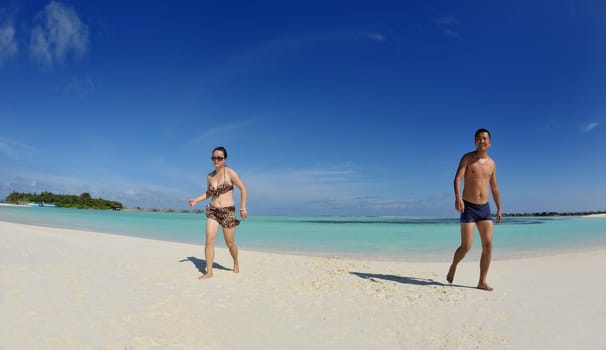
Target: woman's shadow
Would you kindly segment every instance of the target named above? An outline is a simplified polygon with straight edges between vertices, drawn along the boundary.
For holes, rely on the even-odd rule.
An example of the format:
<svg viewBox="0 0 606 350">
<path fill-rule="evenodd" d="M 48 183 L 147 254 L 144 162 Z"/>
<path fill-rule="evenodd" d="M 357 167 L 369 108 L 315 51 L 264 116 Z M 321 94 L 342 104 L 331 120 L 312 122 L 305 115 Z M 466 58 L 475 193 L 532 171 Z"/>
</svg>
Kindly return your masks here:
<svg viewBox="0 0 606 350">
<path fill-rule="evenodd" d="M 192 263 L 197 268 L 200 273 L 205 274 L 206 272 L 206 260 L 205 260 L 190 256 L 186 258 L 179 261 L 180 262 L 184 262 L 188 261 Z M 213 268 L 215 269 L 232 271 L 232 269 L 229 269 L 218 263 L 214 262 L 213 263 Z"/>
</svg>

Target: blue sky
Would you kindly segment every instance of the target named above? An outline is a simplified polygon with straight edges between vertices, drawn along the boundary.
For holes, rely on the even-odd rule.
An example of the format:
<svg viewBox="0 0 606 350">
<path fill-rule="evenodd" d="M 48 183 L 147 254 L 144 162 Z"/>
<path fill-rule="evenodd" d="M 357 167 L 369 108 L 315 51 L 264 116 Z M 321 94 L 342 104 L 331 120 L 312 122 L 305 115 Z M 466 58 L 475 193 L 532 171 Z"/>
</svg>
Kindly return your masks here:
<svg viewBox="0 0 606 350">
<path fill-rule="evenodd" d="M 0 195 L 3 199 L 11 191 L 70 193 L 90 192 L 93 196 L 118 200 L 131 207 L 187 208 L 186 201 L 204 191 L 206 174 L 213 169 L 209 159 L 212 148 L 223 144 L 229 151 L 228 164 L 238 172 L 249 188 L 249 213 L 254 214 L 411 215 L 456 216 L 452 180 L 461 155 L 474 149 L 473 134 L 478 127 L 489 128 L 494 136 L 490 155 L 495 159 L 504 212 L 606 210 L 606 3 L 602 1 L 317 1 L 249 1 L 6 1 L 0 3 Z"/>
</svg>

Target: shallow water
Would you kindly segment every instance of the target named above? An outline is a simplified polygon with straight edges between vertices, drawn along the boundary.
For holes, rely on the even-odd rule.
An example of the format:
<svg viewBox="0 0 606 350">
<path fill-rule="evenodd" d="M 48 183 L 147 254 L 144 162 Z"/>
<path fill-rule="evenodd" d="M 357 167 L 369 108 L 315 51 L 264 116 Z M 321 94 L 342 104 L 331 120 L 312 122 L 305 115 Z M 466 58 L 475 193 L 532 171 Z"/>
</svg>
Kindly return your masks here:
<svg viewBox="0 0 606 350">
<path fill-rule="evenodd" d="M 376 259 L 388 259 L 426 261 L 449 261 L 460 240 L 458 219 L 454 216 L 450 218 L 424 217 L 401 217 L 251 216 L 237 228 L 236 241 L 241 249 L 316 255 L 366 257 Z M 85 230 L 169 241 L 198 244 L 202 247 L 204 240 L 205 218 L 204 214 L 92 210 L 30 207 L 4 207 L 0 208 L 0 221 Z M 495 225 L 493 258 L 498 259 L 550 254 L 606 246 L 606 218 L 564 217 L 505 217 L 502 223 Z M 470 256 L 478 258 L 480 250 L 480 241 L 476 232 L 475 241 Z M 217 240 L 217 246 L 224 246 L 220 236 Z"/>
</svg>

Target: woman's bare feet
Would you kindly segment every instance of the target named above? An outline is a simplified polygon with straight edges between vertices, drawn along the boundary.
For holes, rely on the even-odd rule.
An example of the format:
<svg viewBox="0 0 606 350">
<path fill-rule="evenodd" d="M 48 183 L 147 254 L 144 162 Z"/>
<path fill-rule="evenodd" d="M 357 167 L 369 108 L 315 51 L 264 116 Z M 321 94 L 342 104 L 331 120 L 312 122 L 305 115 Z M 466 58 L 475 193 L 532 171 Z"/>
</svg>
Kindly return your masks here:
<svg viewBox="0 0 606 350">
<path fill-rule="evenodd" d="M 234 273 L 238 273 L 240 272 L 239 269 L 239 265 L 236 261 L 236 263 L 234 263 L 233 273 L 234 271 Z"/>
<path fill-rule="evenodd" d="M 449 271 L 447 275 L 447 281 L 451 284 L 452 284 L 454 280 L 454 276 L 456 271 L 456 265 L 452 264 L 449 269 Z"/>
<path fill-rule="evenodd" d="M 486 283 L 481 283 L 479 284 L 478 284 L 477 288 L 480 289 L 488 291 L 492 291 L 495 289 L 491 287 Z"/>
<path fill-rule="evenodd" d="M 213 272 L 211 271 L 212 272 L 208 272 L 198 277 L 198 279 L 202 280 L 203 279 L 208 279 L 213 277 Z"/>
</svg>

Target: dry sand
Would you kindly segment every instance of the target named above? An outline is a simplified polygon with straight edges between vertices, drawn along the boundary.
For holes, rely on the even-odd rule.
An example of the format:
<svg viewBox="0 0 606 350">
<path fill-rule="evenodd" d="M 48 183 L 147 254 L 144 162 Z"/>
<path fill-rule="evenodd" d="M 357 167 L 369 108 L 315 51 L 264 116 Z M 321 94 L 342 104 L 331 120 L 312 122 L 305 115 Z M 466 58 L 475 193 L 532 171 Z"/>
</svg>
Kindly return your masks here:
<svg viewBox="0 0 606 350">
<path fill-rule="evenodd" d="M 606 283 L 603 277 L 606 264 L 606 249 L 525 259 L 493 261 L 488 281 L 497 289 L 493 292 L 477 291 L 478 261 L 470 258 L 459 266 L 454 286 L 447 285 L 444 277 L 448 269 L 448 256 L 444 263 L 394 262 L 312 257 L 241 251 L 240 274 L 231 272 L 231 259 L 226 249 L 217 249 L 215 277 L 209 280 L 197 280 L 204 262 L 202 246 L 147 240 L 121 236 L 0 222 L 0 349 L 372 349 L 606 349 Z"/>
</svg>

